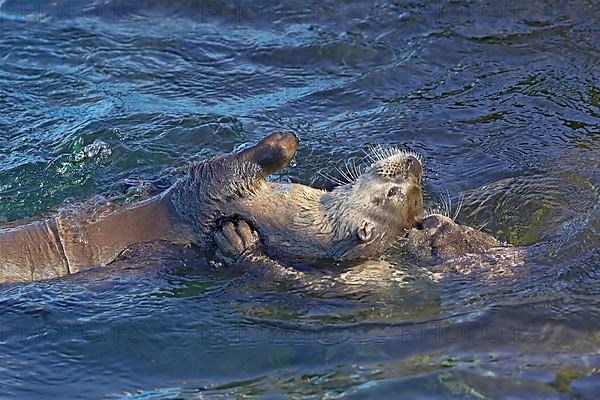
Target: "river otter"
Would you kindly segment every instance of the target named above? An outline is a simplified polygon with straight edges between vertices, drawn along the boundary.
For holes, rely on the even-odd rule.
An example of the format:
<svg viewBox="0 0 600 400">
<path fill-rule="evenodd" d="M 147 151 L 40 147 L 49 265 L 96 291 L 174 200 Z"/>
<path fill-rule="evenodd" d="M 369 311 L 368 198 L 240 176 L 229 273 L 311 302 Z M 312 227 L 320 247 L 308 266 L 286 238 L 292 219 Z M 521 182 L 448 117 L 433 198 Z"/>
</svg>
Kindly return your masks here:
<svg viewBox="0 0 600 400">
<path fill-rule="evenodd" d="M 214 253 L 213 234 L 230 221 L 237 221 L 237 230 L 243 233 L 252 232 L 259 237 L 265 252 L 271 257 L 344 260 L 375 256 L 401 236 L 422 218 L 421 163 L 414 155 L 397 150 L 375 153 L 370 167 L 351 181 L 328 192 L 297 184 L 266 183 L 265 177 L 286 167 L 294 157 L 299 141 L 293 134 L 279 132 L 270 135 L 255 145 L 244 150 L 191 165 L 186 175 L 166 191 L 143 202 L 120 207 L 98 198 L 82 207 L 65 207 L 56 217 L 0 232 L 0 282 L 25 282 L 53 278 L 112 263 L 124 249 L 139 243 L 161 241 L 194 246 L 203 253 Z"/>
<path fill-rule="evenodd" d="M 423 217 L 423 203 L 421 189 L 422 166 L 415 155 L 391 148 L 385 152 L 373 153 L 374 158 L 367 168 L 345 183 L 328 192 L 299 184 L 277 184 L 259 180 L 242 197 L 241 201 L 222 203 L 217 207 L 204 207 L 207 195 L 215 196 L 210 189 L 198 188 L 198 183 L 202 184 L 203 180 L 185 179 L 185 186 L 179 188 L 179 195 L 187 200 L 175 202 L 185 208 L 179 213 L 189 219 L 194 219 L 193 210 L 203 209 L 212 210 L 218 209 L 221 215 L 230 215 L 246 221 L 258 231 L 263 248 L 268 255 L 275 258 L 300 258 L 305 261 L 326 259 L 333 260 L 346 260 L 372 257 L 378 255 L 401 237 Z M 204 216 L 201 220 L 215 220 L 215 216 Z M 205 229 L 206 224 L 201 224 L 198 229 Z M 205 232 L 214 233 L 213 227 Z M 199 171 L 191 171 L 195 176 Z M 196 193 L 202 197 L 195 199 Z"/>
<path fill-rule="evenodd" d="M 525 249 L 502 243 L 492 236 L 474 228 L 459 224 L 451 218 L 441 214 L 430 214 L 410 228 L 402 241 L 409 255 L 414 256 L 426 269 L 430 270 L 432 279 L 437 279 L 451 273 L 472 276 L 479 280 L 487 280 L 501 276 L 512 276 L 518 271 L 516 267 L 523 266 L 526 254 Z M 228 264 L 249 273 L 231 285 L 241 285 L 254 288 L 277 283 L 287 283 L 300 282 L 303 287 L 319 287 L 323 286 L 318 277 L 311 277 L 268 256 L 260 239 L 244 220 L 226 222 L 214 232 L 214 240 Z M 341 280 L 364 283 L 360 275 L 390 280 L 393 268 L 384 261 L 371 260 L 360 264 L 346 272 L 347 277 L 340 276 L 333 280 L 329 279 L 328 284 Z"/>
<path fill-rule="evenodd" d="M 456 223 L 452 218 L 439 214 L 432 214 L 424 218 L 422 222 L 410 230 L 408 234 L 408 240 L 409 250 L 423 258 L 444 258 L 456 255 L 470 253 L 484 253 L 494 248 L 503 246 L 497 239 L 492 236 L 474 228 Z"/>
<path fill-rule="evenodd" d="M 430 266 L 434 265 L 436 271 L 444 273 L 456 273 L 462 275 L 471 275 L 482 281 L 497 277 L 501 275 L 511 276 L 523 269 L 516 268 L 524 265 L 527 252 L 525 248 L 512 246 L 499 241 L 491 235 L 471 227 L 459 224 L 449 217 L 439 214 L 432 214 L 425 217 L 422 222 L 408 231 L 406 243 L 408 251 L 419 260 Z"/>
</svg>

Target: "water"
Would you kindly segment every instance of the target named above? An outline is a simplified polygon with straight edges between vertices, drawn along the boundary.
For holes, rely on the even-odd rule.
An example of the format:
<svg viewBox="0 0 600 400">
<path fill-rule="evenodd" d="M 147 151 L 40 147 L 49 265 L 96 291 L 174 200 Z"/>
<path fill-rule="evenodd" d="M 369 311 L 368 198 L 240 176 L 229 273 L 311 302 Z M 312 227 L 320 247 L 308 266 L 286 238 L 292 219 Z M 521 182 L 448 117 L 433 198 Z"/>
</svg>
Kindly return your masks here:
<svg viewBox="0 0 600 400">
<path fill-rule="evenodd" d="M 172 178 L 187 163 L 255 141 L 274 129 L 293 130 L 302 140 L 295 166 L 274 179 L 326 186 L 318 171 L 331 171 L 372 144 L 396 145 L 418 152 L 425 158 L 427 203 L 433 205 L 438 194 L 465 199 L 458 221 L 478 227 L 514 244 L 540 250 L 516 276 L 478 279 L 449 275 L 432 279 L 429 271 L 393 251 L 386 257 L 394 266 L 388 278 L 326 291 L 250 290 L 234 293 L 220 290 L 232 278 L 182 249 L 145 262 L 145 274 L 130 266 L 49 282 L 0 288 L 0 398 L 125 398 L 152 399 L 246 397 L 270 398 L 595 398 L 600 389 L 599 191 L 600 138 L 600 6 L 597 1 L 469 2 L 361 2 L 95 1 L 65 2 L 0 0 L 0 221 L 5 224 L 55 211 L 64 201 L 80 201 L 96 194 L 118 195 L 126 179 Z"/>
</svg>

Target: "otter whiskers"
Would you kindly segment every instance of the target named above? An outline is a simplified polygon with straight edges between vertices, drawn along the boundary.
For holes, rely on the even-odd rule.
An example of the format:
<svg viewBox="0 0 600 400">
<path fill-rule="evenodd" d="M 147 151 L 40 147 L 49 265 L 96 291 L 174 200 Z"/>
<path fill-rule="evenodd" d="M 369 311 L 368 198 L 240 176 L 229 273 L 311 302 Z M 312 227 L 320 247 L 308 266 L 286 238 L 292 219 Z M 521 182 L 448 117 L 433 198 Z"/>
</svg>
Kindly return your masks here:
<svg viewBox="0 0 600 400">
<path fill-rule="evenodd" d="M 422 165 L 422 157 L 416 153 L 395 147 L 385 147 L 381 145 L 377 145 L 368 151 L 363 149 L 364 156 L 357 162 L 356 158 L 352 158 L 344 163 L 343 167 L 335 166 L 334 168 L 337 172 L 339 176 L 335 177 L 323 171 L 317 171 L 320 176 L 337 186 L 350 184 L 358 180 L 362 174 L 370 168 L 383 163 L 389 163 L 391 159 L 398 158 L 415 157 Z"/>
<path fill-rule="evenodd" d="M 332 175 L 329 174 L 324 172 L 321 170 L 320 169 L 317 173 L 322 177 L 327 180 L 336 185 L 339 186 L 345 185 L 347 182 L 342 181 L 342 180 L 332 176 Z"/>
<path fill-rule="evenodd" d="M 462 194 L 459 195 L 458 202 L 455 209 L 454 208 L 451 195 L 446 189 L 446 198 L 442 195 L 438 195 L 436 199 L 438 203 L 432 208 L 426 209 L 424 214 L 425 218 L 435 214 L 439 214 L 444 216 L 456 222 L 464 204 L 464 195 Z"/>
</svg>

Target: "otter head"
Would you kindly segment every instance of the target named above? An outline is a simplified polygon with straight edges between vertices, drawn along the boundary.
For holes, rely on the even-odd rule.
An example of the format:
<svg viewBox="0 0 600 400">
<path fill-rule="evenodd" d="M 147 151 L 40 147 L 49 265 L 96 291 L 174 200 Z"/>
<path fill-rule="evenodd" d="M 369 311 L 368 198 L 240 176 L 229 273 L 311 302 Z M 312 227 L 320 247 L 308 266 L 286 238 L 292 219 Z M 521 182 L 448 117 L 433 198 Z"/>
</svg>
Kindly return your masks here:
<svg viewBox="0 0 600 400">
<path fill-rule="evenodd" d="M 439 214 L 432 214 L 426 216 L 420 224 L 409 232 L 408 239 L 409 250 L 422 258 L 429 258 L 433 256 L 443 257 L 469 253 L 483 253 L 493 248 L 502 245 L 499 241 L 490 235 L 468 226 L 458 224 L 452 218 Z"/>
<path fill-rule="evenodd" d="M 326 195 L 323 202 L 326 213 L 333 227 L 335 240 L 339 242 L 335 257 L 339 259 L 352 259 L 376 256 L 406 234 L 408 230 L 423 218 L 423 201 L 421 189 L 422 165 L 417 155 L 394 148 L 387 149 L 377 148 L 366 157 L 367 165 L 362 168 L 352 168 L 349 173 L 342 174 L 349 182 L 337 187 Z"/>
</svg>

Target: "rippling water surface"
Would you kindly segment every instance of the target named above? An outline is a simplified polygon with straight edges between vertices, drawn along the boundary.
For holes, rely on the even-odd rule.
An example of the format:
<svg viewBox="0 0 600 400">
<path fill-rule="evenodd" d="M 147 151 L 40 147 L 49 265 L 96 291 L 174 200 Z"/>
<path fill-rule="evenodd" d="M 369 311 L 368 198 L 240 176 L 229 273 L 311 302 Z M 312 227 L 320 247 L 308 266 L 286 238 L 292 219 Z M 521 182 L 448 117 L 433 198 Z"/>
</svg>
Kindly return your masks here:
<svg viewBox="0 0 600 400">
<path fill-rule="evenodd" d="M 130 266 L 50 282 L 0 287 L 0 398 L 133 398 L 148 399 L 246 397 L 339 398 L 595 398 L 600 391 L 600 238 L 600 146 L 600 5 L 597 1 L 457 2 L 355 1 L 333 2 L 124 1 L 106 0 L 73 2 L 0 0 L 0 222 L 4 224 L 53 212 L 66 201 L 80 201 L 96 194 L 121 195 L 123 183 L 133 179 L 171 178 L 187 163 L 252 142 L 275 129 L 293 130 L 302 140 L 295 166 L 274 179 L 326 186 L 318 171 L 331 171 L 372 144 L 397 145 L 422 154 L 426 165 L 425 191 L 430 207 L 439 195 L 465 199 L 458 220 L 483 229 L 513 244 L 540 250 L 517 275 L 483 280 L 450 275 L 435 277 L 397 252 L 386 255 L 394 267 L 382 278 L 331 290 L 250 290 L 234 294 L 221 290 L 230 278 L 184 250 L 174 250 L 144 264 L 145 274 Z"/>
</svg>

